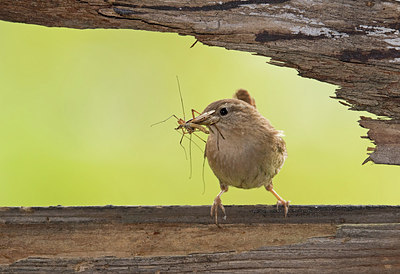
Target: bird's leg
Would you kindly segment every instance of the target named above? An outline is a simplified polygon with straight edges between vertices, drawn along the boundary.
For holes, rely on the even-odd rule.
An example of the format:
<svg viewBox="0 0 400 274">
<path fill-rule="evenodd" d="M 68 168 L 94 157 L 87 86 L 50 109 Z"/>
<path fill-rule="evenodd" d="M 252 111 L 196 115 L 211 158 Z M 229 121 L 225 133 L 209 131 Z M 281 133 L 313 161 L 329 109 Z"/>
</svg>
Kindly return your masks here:
<svg viewBox="0 0 400 274">
<path fill-rule="evenodd" d="M 287 201 L 280 197 L 278 193 L 273 189 L 273 187 L 272 183 L 269 184 L 265 186 L 265 187 L 267 191 L 269 191 L 278 199 L 277 204 L 277 209 L 279 205 L 283 205 L 284 207 L 284 213 L 286 218 L 287 216 L 288 211 L 289 207 L 290 201 Z"/>
<path fill-rule="evenodd" d="M 218 223 L 218 208 L 222 208 L 221 209 L 224 214 L 223 220 L 224 219 L 225 221 L 226 217 L 226 214 L 224 206 L 222 204 L 221 199 L 220 197 L 223 193 L 228 191 L 228 186 L 221 184 L 220 185 L 221 190 L 214 200 L 213 204 L 211 208 L 211 212 L 210 214 L 212 218 L 214 215 L 215 220 L 215 224 L 219 227 L 220 227 Z"/>
</svg>

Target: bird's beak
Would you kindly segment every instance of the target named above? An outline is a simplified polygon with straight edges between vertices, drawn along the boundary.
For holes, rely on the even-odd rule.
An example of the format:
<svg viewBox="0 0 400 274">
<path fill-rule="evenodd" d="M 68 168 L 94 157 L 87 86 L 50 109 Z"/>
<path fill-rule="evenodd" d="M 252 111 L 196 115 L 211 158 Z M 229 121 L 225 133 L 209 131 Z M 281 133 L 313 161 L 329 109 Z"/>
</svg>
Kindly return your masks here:
<svg viewBox="0 0 400 274">
<path fill-rule="evenodd" d="M 215 112 L 215 110 L 210 110 L 212 111 L 205 112 L 196 117 L 192 119 L 191 123 L 197 124 L 200 125 L 204 125 L 208 126 L 217 123 L 219 119 L 219 117 L 215 115 L 213 115 Z"/>
</svg>

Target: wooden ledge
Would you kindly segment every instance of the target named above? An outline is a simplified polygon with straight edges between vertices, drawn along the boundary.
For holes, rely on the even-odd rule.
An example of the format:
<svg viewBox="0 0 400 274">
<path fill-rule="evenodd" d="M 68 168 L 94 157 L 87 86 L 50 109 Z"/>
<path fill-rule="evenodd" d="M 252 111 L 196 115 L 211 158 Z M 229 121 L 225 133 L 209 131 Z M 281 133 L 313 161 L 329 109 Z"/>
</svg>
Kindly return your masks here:
<svg viewBox="0 0 400 274">
<path fill-rule="evenodd" d="M 110 206 L 89 206 L 65 207 L 61 206 L 41 207 L 0 207 L 0 224 L 34 224 L 65 223 L 122 223 L 126 224 L 165 223 L 214 224 L 210 216 L 210 206 Z M 352 224 L 367 223 L 400 223 L 400 206 L 366 205 L 290 205 L 288 218 L 284 218 L 282 208 L 277 209 L 274 205 L 226 205 L 227 220 L 220 220 L 221 224 L 262 224 L 271 223 L 294 224 L 317 223 L 341 224 L 348 223 Z"/>
<path fill-rule="evenodd" d="M 278 271 L 289 272 L 371 272 L 400 272 L 400 206 L 292 206 L 289 211 L 290 215 L 286 218 L 272 206 L 255 205 L 257 206 L 226 206 L 228 219 L 222 223 L 222 228 L 216 227 L 209 216 L 210 206 L 153 206 L 136 207 L 116 206 L 94 207 L 0 207 L 0 272 L 53 272 L 57 271 L 76 272 L 160 272 L 168 271 L 181 272 L 185 271 L 210 272 L 241 272 L 245 271 L 258 272 Z"/>
</svg>

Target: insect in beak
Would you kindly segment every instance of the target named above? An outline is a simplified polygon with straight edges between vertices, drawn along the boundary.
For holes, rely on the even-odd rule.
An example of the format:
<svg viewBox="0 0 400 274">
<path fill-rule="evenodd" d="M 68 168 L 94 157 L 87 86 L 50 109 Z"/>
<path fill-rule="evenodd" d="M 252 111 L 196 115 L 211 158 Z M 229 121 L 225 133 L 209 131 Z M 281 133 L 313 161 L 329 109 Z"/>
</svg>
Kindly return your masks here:
<svg viewBox="0 0 400 274">
<path fill-rule="evenodd" d="M 218 122 L 219 118 L 218 117 L 213 115 L 215 112 L 215 110 L 213 110 L 203 113 L 196 117 L 192 119 L 191 123 L 193 124 L 210 126 Z"/>
</svg>

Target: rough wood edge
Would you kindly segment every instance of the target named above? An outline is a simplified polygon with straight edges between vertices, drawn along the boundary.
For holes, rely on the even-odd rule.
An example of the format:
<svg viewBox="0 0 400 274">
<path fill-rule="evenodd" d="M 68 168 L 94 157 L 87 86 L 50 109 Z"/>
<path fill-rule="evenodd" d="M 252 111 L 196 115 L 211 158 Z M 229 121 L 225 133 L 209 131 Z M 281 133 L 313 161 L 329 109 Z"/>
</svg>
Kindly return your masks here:
<svg viewBox="0 0 400 274">
<path fill-rule="evenodd" d="M 367 163 L 368 161 L 372 161 L 378 164 L 383 164 L 400 165 L 400 120 L 395 120 L 373 119 L 367 117 L 361 116 L 361 120 L 359 120 L 359 124 L 363 127 L 368 129 L 366 138 L 371 139 L 377 147 L 369 149 L 373 151 L 363 164 Z"/>
</svg>

